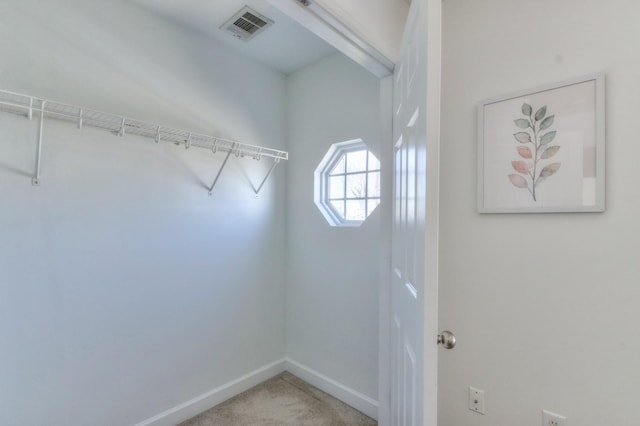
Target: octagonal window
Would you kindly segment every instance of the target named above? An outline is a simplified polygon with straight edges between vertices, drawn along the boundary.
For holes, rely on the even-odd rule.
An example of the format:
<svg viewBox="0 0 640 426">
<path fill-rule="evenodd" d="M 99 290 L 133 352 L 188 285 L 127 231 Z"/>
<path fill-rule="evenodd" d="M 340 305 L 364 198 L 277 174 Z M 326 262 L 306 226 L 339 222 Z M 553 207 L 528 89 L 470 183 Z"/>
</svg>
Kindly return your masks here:
<svg viewBox="0 0 640 426">
<path fill-rule="evenodd" d="M 315 174 L 315 203 L 331 226 L 359 226 L 376 208 L 380 203 L 380 161 L 368 149 L 366 145 L 361 139 L 333 144 L 316 169 Z"/>
</svg>

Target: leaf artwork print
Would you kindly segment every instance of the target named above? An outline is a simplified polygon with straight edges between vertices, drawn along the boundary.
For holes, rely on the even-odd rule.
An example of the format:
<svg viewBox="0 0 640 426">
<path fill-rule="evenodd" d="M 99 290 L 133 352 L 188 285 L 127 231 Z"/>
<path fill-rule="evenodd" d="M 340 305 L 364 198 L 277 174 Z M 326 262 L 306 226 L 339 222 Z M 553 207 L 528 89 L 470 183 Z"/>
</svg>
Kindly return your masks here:
<svg viewBox="0 0 640 426">
<path fill-rule="evenodd" d="M 525 118 L 514 119 L 514 124 L 519 130 L 513 135 L 518 144 L 515 148 L 520 158 L 511 162 L 515 173 L 507 175 L 510 182 L 517 188 L 528 190 L 534 201 L 537 201 L 536 194 L 538 185 L 558 171 L 561 166 L 561 162 L 552 162 L 552 158 L 558 153 L 560 146 L 552 144 L 555 139 L 557 132 L 549 128 L 554 124 L 555 115 L 547 115 L 547 105 L 543 106 L 535 112 L 531 105 L 524 103 L 522 107 L 522 114 Z"/>
</svg>

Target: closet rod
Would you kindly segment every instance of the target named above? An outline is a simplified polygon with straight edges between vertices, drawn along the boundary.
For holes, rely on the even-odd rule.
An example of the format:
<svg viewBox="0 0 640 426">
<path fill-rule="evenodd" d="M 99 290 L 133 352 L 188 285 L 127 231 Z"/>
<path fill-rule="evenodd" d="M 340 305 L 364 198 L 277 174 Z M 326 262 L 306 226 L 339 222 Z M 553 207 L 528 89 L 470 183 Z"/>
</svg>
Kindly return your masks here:
<svg viewBox="0 0 640 426">
<path fill-rule="evenodd" d="M 6 112 L 24 114 L 31 120 L 34 112 L 39 113 L 41 119 L 50 118 L 76 123 L 78 127 L 89 126 L 105 129 L 116 135 L 132 134 L 153 139 L 157 142 L 164 141 L 184 146 L 188 149 L 192 146 L 200 148 L 229 153 L 233 152 L 242 157 L 248 156 L 258 160 L 262 157 L 272 157 L 277 163 L 281 160 L 288 160 L 288 152 L 284 151 L 247 144 L 227 139 L 195 133 L 183 130 L 151 123 L 123 116 L 80 107 L 8 91 L 0 90 L 0 109 Z M 39 177 L 39 169 L 35 176 Z M 39 155 L 37 161 L 39 167 Z"/>
</svg>

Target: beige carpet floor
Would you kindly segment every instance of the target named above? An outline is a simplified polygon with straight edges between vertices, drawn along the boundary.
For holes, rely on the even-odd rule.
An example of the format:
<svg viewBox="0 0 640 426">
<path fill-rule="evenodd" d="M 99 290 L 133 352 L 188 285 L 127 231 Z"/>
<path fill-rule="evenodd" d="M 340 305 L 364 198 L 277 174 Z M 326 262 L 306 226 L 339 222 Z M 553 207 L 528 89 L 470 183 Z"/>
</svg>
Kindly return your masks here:
<svg viewBox="0 0 640 426">
<path fill-rule="evenodd" d="M 316 426 L 362 426 L 377 425 L 376 421 L 287 372 L 285 372 L 264 382 L 181 424 L 180 426 Z"/>
</svg>

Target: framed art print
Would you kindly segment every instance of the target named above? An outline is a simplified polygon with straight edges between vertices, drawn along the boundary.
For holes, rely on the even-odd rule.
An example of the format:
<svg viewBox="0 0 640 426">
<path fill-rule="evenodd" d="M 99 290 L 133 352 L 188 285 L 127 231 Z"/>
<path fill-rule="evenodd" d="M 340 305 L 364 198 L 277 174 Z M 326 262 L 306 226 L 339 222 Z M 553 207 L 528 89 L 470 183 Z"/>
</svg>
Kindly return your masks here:
<svg viewBox="0 0 640 426">
<path fill-rule="evenodd" d="M 605 210 L 605 165 L 604 72 L 483 101 L 478 106 L 478 212 L 484 213 L 590 212 L 600 212 Z"/>
</svg>

